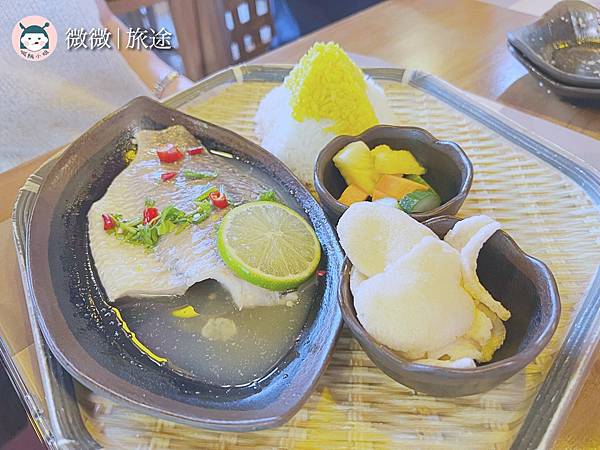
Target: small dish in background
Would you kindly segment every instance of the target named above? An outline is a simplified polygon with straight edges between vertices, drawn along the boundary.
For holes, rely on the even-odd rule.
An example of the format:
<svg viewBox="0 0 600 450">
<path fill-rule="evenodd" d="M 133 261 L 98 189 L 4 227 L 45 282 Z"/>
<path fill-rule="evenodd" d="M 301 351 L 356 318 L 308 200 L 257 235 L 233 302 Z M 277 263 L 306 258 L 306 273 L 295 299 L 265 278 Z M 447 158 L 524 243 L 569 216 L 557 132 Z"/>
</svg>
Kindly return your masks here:
<svg viewBox="0 0 600 450">
<path fill-rule="evenodd" d="M 339 300 L 344 321 L 369 357 L 383 372 L 400 383 L 417 391 L 440 397 L 456 397 L 476 394 L 490 390 L 528 365 L 545 347 L 556 329 L 560 316 L 560 300 L 555 280 L 549 268 L 541 261 L 524 253 L 509 235 L 499 230 L 484 245 L 479 256 L 477 273 L 482 283 L 495 299 L 500 299 L 505 307 L 512 312 L 512 317 L 505 322 L 506 338 L 503 345 L 496 352 L 491 362 L 483 364 L 475 368 L 460 369 L 417 364 L 405 359 L 370 336 L 358 320 L 350 287 L 350 274 L 352 265 L 347 258 L 342 269 Z M 445 216 L 423 222 L 441 238 L 461 219 Z"/>
<path fill-rule="evenodd" d="M 369 129 L 357 136 L 340 136 L 335 138 L 320 152 L 315 165 L 314 184 L 322 205 L 329 219 L 335 224 L 348 207 L 337 200 L 347 186 L 345 181 L 334 164 L 333 157 L 342 149 L 353 141 L 364 141 L 370 149 L 385 143 L 393 149 L 408 149 L 427 171 L 423 178 L 441 196 L 442 205 L 426 212 L 410 214 L 419 222 L 441 215 L 449 215 L 456 214 L 464 202 L 471 186 L 473 173 L 472 164 L 462 149 L 454 142 L 437 140 L 428 132 L 422 128 L 385 125 L 379 125 Z"/>
<path fill-rule="evenodd" d="M 508 48 L 510 52 L 530 73 L 540 84 L 540 88 L 543 88 L 548 94 L 552 92 L 558 96 L 567 99 L 583 102 L 594 103 L 600 102 L 600 89 L 587 88 L 568 85 L 559 82 L 550 78 L 536 67 L 527 58 L 523 53 L 509 43 Z"/>
<path fill-rule="evenodd" d="M 508 33 L 508 42 L 517 49 L 536 67 L 550 78 L 560 83 L 570 86 L 600 89 L 600 10 L 582 1 L 574 0 L 567 0 L 558 3 L 538 20 L 531 24 Z"/>
</svg>

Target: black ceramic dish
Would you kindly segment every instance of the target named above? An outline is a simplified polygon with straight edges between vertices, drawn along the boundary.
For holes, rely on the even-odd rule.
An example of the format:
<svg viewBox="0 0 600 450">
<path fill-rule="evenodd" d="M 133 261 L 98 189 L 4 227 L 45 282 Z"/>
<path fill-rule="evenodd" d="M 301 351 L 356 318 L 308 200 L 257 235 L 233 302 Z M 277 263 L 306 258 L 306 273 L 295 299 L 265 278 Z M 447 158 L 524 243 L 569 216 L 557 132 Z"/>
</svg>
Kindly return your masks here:
<svg viewBox="0 0 600 450">
<path fill-rule="evenodd" d="M 508 42 L 515 47 L 539 70 L 549 78 L 565 85 L 600 89 L 600 11 L 587 3 L 576 0 L 569 0 L 559 2 L 536 22 L 508 33 Z"/>
<path fill-rule="evenodd" d="M 550 78 L 536 67 L 526 57 L 523 53 L 509 43 L 508 48 L 510 52 L 530 73 L 533 77 L 539 81 L 540 85 L 540 89 L 544 90 L 545 94 L 548 90 L 561 97 L 583 103 L 587 102 L 596 106 L 600 101 L 600 89 L 588 88 L 566 85 Z"/>
<path fill-rule="evenodd" d="M 39 313 L 40 327 L 51 350 L 58 360 L 76 379 L 89 388 L 144 412 L 198 426 L 225 431 L 248 431 L 281 425 L 297 411 L 310 394 L 329 359 L 341 325 L 341 316 L 336 302 L 342 257 L 335 235 L 322 210 L 310 194 L 285 166 L 269 153 L 239 135 L 165 107 L 145 97 L 140 97 L 98 123 L 69 146 L 50 171 L 39 192 L 32 215 L 27 248 L 35 305 Z M 130 148 L 133 134 L 137 129 L 161 129 L 174 124 L 182 124 L 208 147 L 228 152 L 271 177 L 276 186 L 293 193 L 292 206 L 305 212 L 321 243 L 323 252 L 321 268 L 327 270 L 327 276 L 322 278 L 311 310 L 300 337 L 284 358 L 276 364 L 272 371 L 254 384 L 246 386 L 223 387 L 208 385 L 156 364 L 136 348 L 119 325 L 114 313 L 106 304 L 106 295 L 98 277 L 90 254 L 87 233 L 87 213 L 91 204 L 102 196 L 111 182 L 125 167 L 124 152 Z"/>
<path fill-rule="evenodd" d="M 369 129 L 357 136 L 340 136 L 335 138 L 320 152 L 315 165 L 314 184 L 322 205 L 332 223 L 336 223 L 348 207 L 337 200 L 347 185 L 333 162 L 333 157 L 348 144 L 355 141 L 362 140 L 371 148 L 381 144 L 387 144 L 393 149 L 408 149 L 428 172 L 422 177 L 432 186 L 442 199 L 442 205 L 429 211 L 411 214 L 413 218 L 420 221 L 446 214 L 456 214 L 465 200 L 472 183 L 472 164 L 464 152 L 455 142 L 437 140 L 428 131 L 415 127 L 405 127 L 386 125 L 379 125 Z"/>
<path fill-rule="evenodd" d="M 504 344 L 494 355 L 492 361 L 472 369 L 456 369 L 417 364 L 407 361 L 393 351 L 374 340 L 361 325 L 357 318 L 349 283 L 350 271 L 353 265 L 346 259 L 341 273 L 340 304 L 345 322 L 370 358 L 379 368 L 396 381 L 418 391 L 440 397 L 455 397 L 475 394 L 490 390 L 528 365 L 545 347 L 556 329 L 560 316 L 560 301 L 557 287 L 553 275 L 543 262 L 524 253 L 504 231 L 498 231 L 484 245 L 479 255 L 477 271 L 480 280 L 494 298 L 499 299 L 513 316 L 505 323 L 507 335 Z M 440 237 L 444 237 L 459 219 L 446 215 L 423 222 Z"/>
</svg>

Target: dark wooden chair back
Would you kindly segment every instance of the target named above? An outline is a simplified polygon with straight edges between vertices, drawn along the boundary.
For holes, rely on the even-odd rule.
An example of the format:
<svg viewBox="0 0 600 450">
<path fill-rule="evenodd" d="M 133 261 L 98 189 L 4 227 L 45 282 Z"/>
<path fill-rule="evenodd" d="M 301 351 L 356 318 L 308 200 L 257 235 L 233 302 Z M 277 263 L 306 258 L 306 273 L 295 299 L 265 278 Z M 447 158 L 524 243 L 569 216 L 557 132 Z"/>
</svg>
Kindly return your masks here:
<svg viewBox="0 0 600 450">
<path fill-rule="evenodd" d="M 168 0 L 169 6 L 179 43 L 178 51 L 183 61 L 186 75 L 193 80 L 197 80 L 211 73 L 230 65 L 247 61 L 267 51 L 275 33 L 269 0 Z M 142 8 L 150 8 L 161 0 L 109 0 L 108 4 L 115 14 L 134 14 Z"/>
</svg>

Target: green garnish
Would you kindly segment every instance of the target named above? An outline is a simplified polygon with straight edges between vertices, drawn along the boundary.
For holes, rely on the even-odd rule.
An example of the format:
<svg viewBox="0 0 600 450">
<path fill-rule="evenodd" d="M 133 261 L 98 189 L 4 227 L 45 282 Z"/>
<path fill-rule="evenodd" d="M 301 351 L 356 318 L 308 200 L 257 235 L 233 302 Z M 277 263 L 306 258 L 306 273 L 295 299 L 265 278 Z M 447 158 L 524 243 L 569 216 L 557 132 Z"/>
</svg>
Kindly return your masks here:
<svg viewBox="0 0 600 450">
<path fill-rule="evenodd" d="M 273 190 L 267 190 L 265 191 L 264 191 L 260 194 L 259 195 L 257 199 L 258 201 L 262 201 L 279 202 L 279 200 L 276 194 Z"/>
<path fill-rule="evenodd" d="M 143 224 L 142 219 L 138 218 L 127 220 L 123 219 L 121 214 L 110 214 L 111 218 L 115 221 L 115 227 L 107 232 L 112 234 L 117 238 L 131 244 L 144 246 L 148 249 L 154 248 L 162 236 L 171 233 L 179 234 L 192 224 L 199 224 L 208 218 L 212 211 L 212 204 L 207 200 L 198 200 L 204 195 L 208 196 L 210 192 L 214 191 L 217 189 L 212 186 L 195 200 L 196 209 L 188 213 L 172 205 L 167 206 L 160 212 L 158 216 L 149 223 Z M 154 202 L 151 200 L 146 200 L 145 207 L 154 207 Z"/>
<path fill-rule="evenodd" d="M 208 171 L 195 172 L 190 170 L 185 169 L 183 172 L 184 177 L 189 180 L 212 179 L 217 177 L 218 175 L 216 172 Z"/>
<path fill-rule="evenodd" d="M 214 186 L 210 185 L 206 185 L 205 189 L 194 201 L 196 204 L 203 201 L 207 199 L 212 192 L 216 192 L 218 189 Z"/>
<path fill-rule="evenodd" d="M 422 176 L 411 174 L 413 175 L 405 175 L 406 178 L 428 187 L 428 191 L 415 191 L 405 195 L 402 199 L 399 200 L 398 205 L 402 210 L 408 213 L 419 213 L 428 211 L 436 208 L 441 205 L 441 199 L 437 193 L 430 184 L 421 177 Z"/>
<path fill-rule="evenodd" d="M 123 220 L 120 215 L 114 214 L 112 216 L 116 223 L 115 229 L 111 231 L 115 237 L 131 244 L 137 245 L 141 245 L 147 248 L 151 248 L 155 246 L 158 241 L 160 236 L 157 223 L 160 222 L 160 219 L 151 224 L 143 225 L 141 219 Z"/>
<path fill-rule="evenodd" d="M 432 190 L 434 189 L 421 177 L 421 176 L 413 174 L 408 174 L 410 175 L 405 175 L 405 178 L 410 179 L 408 180 L 414 181 L 420 184 L 427 186 Z"/>
<path fill-rule="evenodd" d="M 431 210 L 440 206 L 441 200 L 437 193 L 432 190 L 426 191 L 415 191 L 405 195 L 398 203 L 400 208 L 407 213 L 419 213 Z"/>
<path fill-rule="evenodd" d="M 191 223 L 197 224 L 202 222 L 207 219 L 210 215 L 212 208 L 211 204 L 208 200 L 204 200 L 197 203 L 197 209 L 191 216 Z"/>
<path fill-rule="evenodd" d="M 168 205 L 159 215 L 159 220 L 155 223 L 158 229 L 159 237 L 174 231 L 177 235 L 184 230 L 190 223 L 188 216 L 185 212 L 172 205 Z"/>
</svg>

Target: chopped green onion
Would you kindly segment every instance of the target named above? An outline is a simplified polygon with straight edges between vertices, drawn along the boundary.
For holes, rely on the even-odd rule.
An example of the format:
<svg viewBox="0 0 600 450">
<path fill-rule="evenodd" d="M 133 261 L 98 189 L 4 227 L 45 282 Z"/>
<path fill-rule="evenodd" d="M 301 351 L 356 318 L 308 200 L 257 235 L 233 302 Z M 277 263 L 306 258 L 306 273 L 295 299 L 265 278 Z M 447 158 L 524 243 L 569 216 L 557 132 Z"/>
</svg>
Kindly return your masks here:
<svg viewBox="0 0 600 450">
<path fill-rule="evenodd" d="M 193 212 L 191 218 L 191 222 L 195 224 L 201 223 L 209 217 L 212 209 L 211 203 L 207 199 L 197 203 L 197 210 Z"/>
<path fill-rule="evenodd" d="M 178 234 L 185 230 L 190 224 L 198 224 L 209 218 L 213 209 L 212 205 L 207 198 L 211 192 L 218 191 L 214 186 L 209 186 L 194 201 L 196 208 L 189 213 L 187 213 L 173 205 L 166 206 L 151 222 L 143 223 L 142 219 L 138 218 L 127 220 L 122 219 L 122 215 L 116 214 L 111 214 L 111 218 L 115 221 L 115 228 L 111 232 L 115 237 L 129 243 L 137 245 L 141 245 L 151 250 L 159 241 L 160 237 L 173 232 Z M 145 201 L 146 208 L 153 207 L 154 203 L 151 199 Z"/>
<path fill-rule="evenodd" d="M 173 223 L 178 224 L 182 223 L 186 221 L 186 213 L 172 205 L 168 205 L 160 214 L 161 221 L 168 221 Z"/>
<path fill-rule="evenodd" d="M 273 190 L 267 190 L 265 191 L 264 191 L 260 194 L 259 195 L 257 199 L 258 201 L 262 201 L 279 202 L 279 200 L 276 194 Z"/>
<path fill-rule="evenodd" d="M 219 175 L 215 172 L 209 171 L 196 172 L 189 170 L 184 170 L 183 173 L 184 177 L 189 180 L 210 179 L 215 178 Z"/>
<path fill-rule="evenodd" d="M 207 185 L 205 189 L 199 196 L 194 199 L 194 203 L 199 203 L 205 200 L 209 197 L 210 193 L 218 191 L 217 190 L 217 188 L 211 185 Z"/>
</svg>

